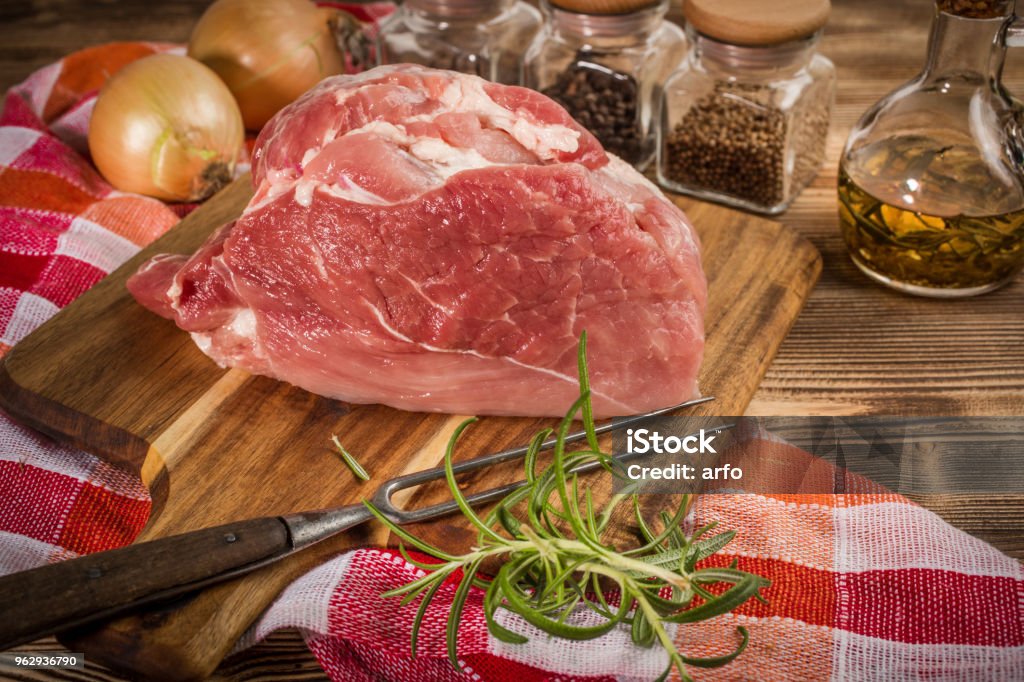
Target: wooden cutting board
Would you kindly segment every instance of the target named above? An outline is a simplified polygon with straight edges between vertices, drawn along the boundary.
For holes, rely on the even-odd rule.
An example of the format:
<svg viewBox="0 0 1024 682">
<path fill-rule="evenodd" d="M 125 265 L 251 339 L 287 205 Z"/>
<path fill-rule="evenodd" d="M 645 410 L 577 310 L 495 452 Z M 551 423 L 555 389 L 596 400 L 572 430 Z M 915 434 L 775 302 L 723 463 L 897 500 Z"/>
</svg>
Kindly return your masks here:
<svg viewBox="0 0 1024 682">
<path fill-rule="evenodd" d="M 356 406 L 322 398 L 274 380 L 216 367 L 179 328 L 138 306 L 124 288 L 125 279 L 154 252 L 192 253 L 218 225 L 239 215 L 251 195 L 248 176 L 237 181 L 17 345 L 0 367 L 0 406 L 23 422 L 141 475 L 154 500 L 152 515 L 139 541 L 239 519 L 355 503 L 392 475 L 437 465 L 451 432 L 463 417 L 402 412 L 381 406 Z M 703 392 L 718 399 L 693 414 L 742 415 L 778 347 L 798 315 L 821 270 L 821 256 L 805 239 L 778 223 L 707 204 L 680 200 L 700 232 L 710 290 L 706 354 L 700 381 Z M 367 526 L 309 549 L 278 564 L 160 610 L 126 618 L 95 631 L 63 636 L 64 643 L 95 661 L 152 678 L 195 679 L 208 676 L 251 623 L 292 579 L 351 546 L 389 541 L 381 529 Z M 554 420 L 485 418 L 472 428 L 460 443 L 459 459 L 526 442 L 535 431 Z M 449 548 L 469 541 L 469 531 L 453 518 L 422 525 L 416 531 Z M 328 438 L 336 433 L 371 473 L 371 481 L 361 485 L 332 451 Z M 507 482 L 516 472 L 516 465 L 475 476 L 471 487 Z M 416 492 L 410 504 L 444 494 L 436 489 Z"/>
</svg>

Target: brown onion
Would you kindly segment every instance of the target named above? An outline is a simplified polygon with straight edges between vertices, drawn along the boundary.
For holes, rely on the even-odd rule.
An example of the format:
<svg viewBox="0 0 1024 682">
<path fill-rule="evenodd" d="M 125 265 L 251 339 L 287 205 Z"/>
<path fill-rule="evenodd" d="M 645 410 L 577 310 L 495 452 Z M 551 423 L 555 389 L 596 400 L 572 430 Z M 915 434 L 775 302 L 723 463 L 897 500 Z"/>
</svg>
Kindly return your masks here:
<svg viewBox="0 0 1024 682">
<path fill-rule="evenodd" d="M 198 62 L 187 57 L 167 54 L 158 54 L 141 59 L 126 66 L 111 78 L 99 93 L 90 122 L 88 141 L 93 161 L 104 177 L 119 190 L 144 194 L 170 201 L 198 201 L 218 190 L 232 178 L 236 160 L 244 142 L 244 130 L 240 112 L 230 92 L 216 74 Z"/>
<path fill-rule="evenodd" d="M 194 28 L 187 53 L 213 69 L 225 82 L 237 100 L 247 129 L 258 130 L 278 111 L 325 77 L 343 72 L 344 58 L 337 45 L 331 26 L 333 11 L 318 8 L 308 0 L 217 0 L 208 8 Z"/>
</svg>

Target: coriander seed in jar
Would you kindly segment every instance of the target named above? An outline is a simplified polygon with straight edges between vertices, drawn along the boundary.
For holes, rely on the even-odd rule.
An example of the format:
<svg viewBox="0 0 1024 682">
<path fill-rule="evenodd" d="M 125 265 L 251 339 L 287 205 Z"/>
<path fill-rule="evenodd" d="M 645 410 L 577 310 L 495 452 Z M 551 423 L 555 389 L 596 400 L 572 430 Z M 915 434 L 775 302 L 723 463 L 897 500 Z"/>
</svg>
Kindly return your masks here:
<svg viewBox="0 0 1024 682">
<path fill-rule="evenodd" d="M 657 179 L 666 189 L 760 213 L 781 214 L 816 175 L 823 162 L 835 88 L 835 69 L 831 62 L 815 50 L 830 10 L 829 0 L 788 0 L 776 4 L 752 0 L 686 0 L 684 7 L 690 48 L 680 68 L 665 84 L 658 135 Z"/>
<path fill-rule="evenodd" d="M 679 64 L 685 52 L 685 36 L 679 27 L 665 20 L 669 0 L 605 0 L 586 2 L 579 0 L 540 0 L 545 23 L 524 57 L 524 84 L 543 93 L 560 104 L 584 127 L 594 134 L 606 150 L 639 168 L 646 166 L 654 157 L 657 120 L 656 104 L 662 83 Z"/>
</svg>

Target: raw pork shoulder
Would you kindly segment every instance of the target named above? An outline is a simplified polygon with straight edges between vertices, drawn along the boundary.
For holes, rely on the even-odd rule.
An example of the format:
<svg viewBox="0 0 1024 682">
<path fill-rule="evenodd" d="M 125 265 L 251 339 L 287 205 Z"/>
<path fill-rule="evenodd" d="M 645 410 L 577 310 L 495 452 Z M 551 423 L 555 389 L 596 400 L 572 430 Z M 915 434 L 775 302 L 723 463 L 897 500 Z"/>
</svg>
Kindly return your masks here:
<svg viewBox="0 0 1024 682">
<path fill-rule="evenodd" d="M 223 227 L 193 256 L 160 255 L 145 264 L 127 285 L 140 303 L 178 323 L 216 363 L 274 377 L 319 394 L 355 403 L 381 403 L 407 410 L 478 414 L 557 416 L 577 397 L 576 354 L 580 332 L 587 331 L 595 413 L 602 417 L 644 411 L 696 397 L 706 291 L 696 236 L 684 215 L 634 169 L 610 154 L 559 106 L 539 93 L 450 72 L 402 64 L 325 80 L 271 120 L 257 139 L 253 165 L 254 198 L 238 220 Z"/>
</svg>

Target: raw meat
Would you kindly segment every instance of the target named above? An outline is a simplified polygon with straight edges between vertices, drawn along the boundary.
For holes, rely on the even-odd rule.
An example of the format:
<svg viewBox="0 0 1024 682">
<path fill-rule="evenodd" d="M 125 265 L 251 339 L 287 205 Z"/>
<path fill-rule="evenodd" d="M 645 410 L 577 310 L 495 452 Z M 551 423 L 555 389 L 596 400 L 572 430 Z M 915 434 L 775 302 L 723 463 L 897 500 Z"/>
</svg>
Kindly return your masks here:
<svg viewBox="0 0 1024 682">
<path fill-rule="evenodd" d="M 580 332 L 587 330 L 594 405 L 599 417 L 645 411 L 695 397 L 703 346 L 703 313 L 707 294 L 697 239 L 685 216 L 633 168 L 609 154 L 558 105 L 535 91 L 489 83 L 476 77 L 401 64 L 327 79 L 272 119 L 259 136 L 253 158 L 254 197 L 240 219 L 222 228 L 193 256 L 160 255 L 143 266 L 127 285 L 139 302 L 191 333 L 198 346 L 219 364 L 275 377 L 319 394 L 356 403 L 381 403 L 407 410 L 478 414 L 557 416 L 577 397 L 576 352 Z"/>
</svg>

